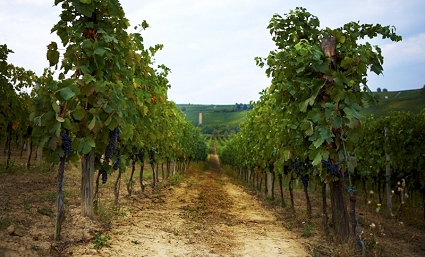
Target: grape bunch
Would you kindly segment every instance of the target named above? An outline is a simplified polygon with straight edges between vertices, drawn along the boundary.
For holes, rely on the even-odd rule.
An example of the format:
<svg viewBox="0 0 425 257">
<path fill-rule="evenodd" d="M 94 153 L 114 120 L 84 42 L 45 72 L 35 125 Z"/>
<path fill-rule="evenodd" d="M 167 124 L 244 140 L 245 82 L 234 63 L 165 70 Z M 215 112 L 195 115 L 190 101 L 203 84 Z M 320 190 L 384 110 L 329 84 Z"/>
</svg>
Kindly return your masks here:
<svg viewBox="0 0 425 257">
<path fill-rule="evenodd" d="M 309 174 L 300 174 L 300 178 L 302 182 L 304 187 L 307 188 L 308 188 L 309 178 Z"/>
<path fill-rule="evenodd" d="M 273 173 L 274 169 L 274 165 L 272 164 L 271 164 L 267 167 L 269 168 L 269 172 L 272 173 Z"/>
<path fill-rule="evenodd" d="M 292 166 L 295 170 L 299 170 L 300 166 L 301 168 L 302 162 L 292 162 Z"/>
<path fill-rule="evenodd" d="M 138 153 L 138 157 L 141 162 L 143 162 L 144 158 L 144 153 L 145 152 L 141 151 Z"/>
<path fill-rule="evenodd" d="M 99 171 L 101 175 L 102 183 L 103 184 L 105 184 L 107 181 L 108 175 L 106 169 L 102 168 L 99 170 Z"/>
<path fill-rule="evenodd" d="M 136 154 L 138 151 L 138 147 L 135 145 L 133 145 L 132 150 L 133 154 Z"/>
<path fill-rule="evenodd" d="M 62 149 L 63 149 L 65 154 L 68 155 L 71 153 L 71 145 L 72 141 L 71 137 L 67 134 L 63 133 L 60 134 L 62 141 Z"/>
<path fill-rule="evenodd" d="M 115 149 L 116 142 L 118 141 L 119 133 L 120 131 L 118 127 L 114 128 L 116 129 L 110 131 L 109 133 L 110 141 L 108 145 L 107 146 L 105 153 L 105 157 L 109 159 L 112 158 L 114 149 Z"/>
<path fill-rule="evenodd" d="M 328 167 L 332 166 L 331 165 L 331 163 L 330 162 L 326 160 L 322 160 L 321 163 L 322 163 L 322 167 L 328 169 Z"/>
<path fill-rule="evenodd" d="M 155 151 L 153 150 L 151 150 L 149 151 L 150 161 L 149 160 L 150 164 L 153 164 L 155 161 L 154 157 L 155 159 Z"/>
<path fill-rule="evenodd" d="M 118 149 L 117 155 L 117 159 L 113 166 L 113 169 L 116 170 L 120 167 L 121 161 L 121 149 Z"/>
<path fill-rule="evenodd" d="M 332 176 L 333 177 L 337 176 L 337 174 L 340 168 L 340 164 L 341 163 L 337 162 L 333 164 L 326 160 L 322 160 L 322 167 L 327 169 L 327 170 Z"/>
</svg>

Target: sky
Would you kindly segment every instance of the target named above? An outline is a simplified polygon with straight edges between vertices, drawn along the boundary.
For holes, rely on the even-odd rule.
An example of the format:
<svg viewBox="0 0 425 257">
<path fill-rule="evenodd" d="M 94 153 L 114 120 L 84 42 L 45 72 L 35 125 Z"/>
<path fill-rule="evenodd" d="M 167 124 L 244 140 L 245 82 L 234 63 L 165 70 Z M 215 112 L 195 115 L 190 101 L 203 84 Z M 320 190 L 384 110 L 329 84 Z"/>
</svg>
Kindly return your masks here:
<svg viewBox="0 0 425 257">
<path fill-rule="evenodd" d="M 224 104 L 247 103 L 258 100 L 260 91 L 269 86 L 270 80 L 265 73 L 265 69 L 255 66 L 254 57 L 265 57 L 275 48 L 267 27 L 272 16 L 276 13 L 282 15 L 298 7 L 303 7 L 319 18 L 322 27 L 338 28 L 351 21 L 395 26 L 398 34 L 404 38 L 401 42 L 395 43 L 389 40 L 375 39 L 369 42 L 380 47 L 384 57 L 384 74 L 379 76 L 372 74 L 368 77 L 368 85 L 373 92 L 378 88 L 396 91 L 422 88 L 425 83 L 425 0 L 359 0 L 355 1 L 325 0 L 320 1 L 258 0 L 120 0 L 121 4 L 132 27 L 146 20 L 150 26 L 147 30 L 141 32 L 146 47 L 161 43 L 165 46 L 155 57 L 155 65 L 164 64 L 172 70 L 169 78 L 171 88 L 168 93 L 169 100 L 182 104 Z M 5 44 L 15 52 L 9 56 L 8 62 L 33 71 L 40 75 L 48 64 L 46 57 L 47 45 L 52 41 L 61 42 L 56 35 L 50 33 L 51 28 L 59 21 L 61 6 L 54 6 L 54 0 L 16 0 L 12 1 L 0 0 L 0 44 Z"/>
</svg>

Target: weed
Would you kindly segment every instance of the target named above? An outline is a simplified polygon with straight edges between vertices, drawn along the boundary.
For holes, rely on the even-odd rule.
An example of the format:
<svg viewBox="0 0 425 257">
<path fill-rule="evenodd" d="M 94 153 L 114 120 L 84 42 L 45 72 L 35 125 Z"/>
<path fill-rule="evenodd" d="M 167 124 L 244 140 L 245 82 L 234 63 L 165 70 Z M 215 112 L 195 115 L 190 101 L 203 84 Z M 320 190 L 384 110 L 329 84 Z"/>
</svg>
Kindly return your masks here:
<svg viewBox="0 0 425 257">
<path fill-rule="evenodd" d="M 187 181 L 187 186 L 188 188 L 193 186 L 196 182 L 192 179 L 191 179 Z"/>
<path fill-rule="evenodd" d="M 106 208 L 105 207 L 105 206 L 99 203 L 98 203 L 96 207 L 96 213 L 98 216 L 100 222 L 105 223 L 110 223 L 113 217 L 113 213 Z"/>
<path fill-rule="evenodd" d="M 47 192 L 40 196 L 40 201 L 45 202 L 50 202 L 54 203 L 57 199 L 57 192 L 55 191 L 51 191 Z"/>
<path fill-rule="evenodd" d="M 93 239 L 92 241 L 94 244 L 94 249 L 100 249 L 100 248 L 105 246 L 109 247 L 111 246 L 111 242 L 108 241 L 111 239 L 109 235 L 102 235 L 102 232 L 99 232 L 95 234 Z"/>
<path fill-rule="evenodd" d="M 44 208 L 37 209 L 37 212 L 41 214 L 49 217 L 53 217 L 54 212 L 53 211 L 53 210 L 49 208 L 43 207 Z"/>
<path fill-rule="evenodd" d="M 31 213 L 31 208 L 30 203 L 28 199 L 24 198 L 23 201 L 23 207 L 25 212 L 30 213 Z"/>
<path fill-rule="evenodd" d="M 11 225 L 13 223 L 8 219 L 4 218 L 0 218 L 0 230 L 4 229 Z"/>
<path fill-rule="evenodd" d="M 178 185 L 183 181 L 183 177 L 182 175 L 177 173 L 178 174 L 176 174 L 170 178 L 169 183 L 170 186 L 174 186 Z"/>
<path fill-rule="evenodd" d="M 307 223 L 304 223 L 304 225 L 302 231 L 302 236 L 305 237 L 309 237 L 313 235 L 313 231 L 311 230 L 315 230 L 315 226 L 311 224 L 311 225 Z"/>
<path fill-rule="evenodd" d="M 285 227 L 288 229 L 291 229 L 293 227 L 294 223 L 291 221 L 289 221 L 286 225 Z"/>
<path fill-rule="evenodd" d="M 178 236 L 180 234 L 178 230 L 175 228 L 174 227 L 172 233 L 174 236 Z"/>
<path fill-rule="evenodd" d="M 268 195 L 265 199 L 265 202 L 271 205 L 275 206 L 279 206 L 281 203 L 281 198 L 273 198 L 269 196 Z"/>
</svg>

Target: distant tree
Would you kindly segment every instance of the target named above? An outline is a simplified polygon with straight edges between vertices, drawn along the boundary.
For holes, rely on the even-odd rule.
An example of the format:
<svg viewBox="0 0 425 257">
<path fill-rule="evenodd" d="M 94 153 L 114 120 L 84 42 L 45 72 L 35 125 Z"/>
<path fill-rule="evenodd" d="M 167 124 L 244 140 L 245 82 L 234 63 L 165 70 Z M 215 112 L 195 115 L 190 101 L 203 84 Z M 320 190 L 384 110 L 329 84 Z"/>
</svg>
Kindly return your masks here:
<svg viewBox="0 0 425 257">
<path fill-rule="evenodd" d="M 382 91 L 384 92 L 388 92 L 389 91 L 385 88 L 384 87 Z"/>
<path fill-rule="evenodd" d="M 239 110 L 241 109 L 241 107 L 238 103 L 234 104 L 236 105 L 236 109 Z"/>
<path fill-rule="evenodd" d="M 243 110 L 247 110 L 248 109 L 247 104 L 244 104 L 243 106 Z"/>
<path fill-rule="evenodd" d="M 382 91 L 380 87 L 378 87 L 377 90 L 377 92 L 381 92 Z"/>
<path fill-rule="evenodd" d="M 421 90 L 421 96 L 425 97 L 425 85 L 424 85 Z"/>
<path fill-rule="evenodd" d="M 182 112 L 186 111 L 186 109 L 187 108 L 183 107 L 181 108 Z"/>
</svg>

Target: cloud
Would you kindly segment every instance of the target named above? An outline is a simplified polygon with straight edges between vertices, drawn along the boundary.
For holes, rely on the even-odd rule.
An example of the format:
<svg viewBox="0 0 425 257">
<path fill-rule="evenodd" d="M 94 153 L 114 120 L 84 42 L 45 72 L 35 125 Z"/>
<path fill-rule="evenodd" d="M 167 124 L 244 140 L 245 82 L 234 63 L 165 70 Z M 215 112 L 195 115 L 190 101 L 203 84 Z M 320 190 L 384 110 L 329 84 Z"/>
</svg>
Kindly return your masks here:
<svg viewBox="0 0 425 257">
<path fill-rule="evenodd" d="M 384 57 L 384 76 L 371 76 L 369 86 L 375 87 L 400 89 L 424 84 L 423 72 L 416 70 L 424 67 L 424 49 L 425 17 L 422 13 L 425 8 L 425 2 L 421 0 L 361 0 L 341 3 L 335 0 L 324 0 L 319 3 L 309 0 L 267 0 L 206 0 L 202 1 L 190 0 L 122 0 L 121 3 L 132 27 L 146 20 L 151 27 L 141 32 L 146 46 L 163 44 L 165 48 L 155 56 L 156 64 L 164 64 L 171 69 L 169 99 L 179 103 L 225 103 L 246 102 L 259 99 L 259 92 L 270 84 L 270 79 L 266 77 L 264 70 L 255 66 L 254 56 L 267 57 L 269 51 L 275 48 L 267 27 L 270 19 L 274 13 L 284 14 L 298 6 L 302 6 L 320 19 L 322 27 L 337 28 L 350 21 L 359 21 L 363 23 L 377 23 L 396 26 L 399 34 L 403 36 L 403 42 L 393 43 L 388 40 L 373 40 L 371 44 L 378 44 L 382 49 Z M 59 41 L 56 36 L 50 34 L 50 30 L 59 19 L 60 7 L 53 7 L 53 0 L 17 0 L 0 3 L 0 44 L 6 43 L 15 53 L 11 55 L 9 60 L 16 65 L 41 73 L 47 65 L 46 55 L 46 46 L 51 40 Z"/>
<path fill-rule="evenodd" d="M 423 62 L 425 54 L 425 32 L 420 34 L 404 39 L 400 42 L 385 44 L 382 48 L 382 52 L 385 58 L 383 63 L 388 67 L 393 67 L 401 64 L 405 65 L 406 64 L 414 65 L 412 64 L 419 62 Z"/>
</svg>

